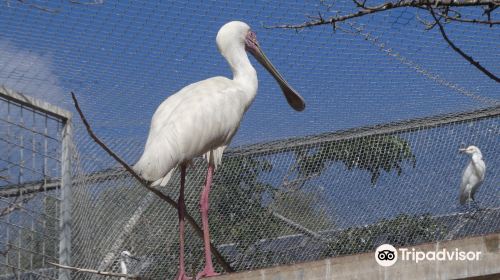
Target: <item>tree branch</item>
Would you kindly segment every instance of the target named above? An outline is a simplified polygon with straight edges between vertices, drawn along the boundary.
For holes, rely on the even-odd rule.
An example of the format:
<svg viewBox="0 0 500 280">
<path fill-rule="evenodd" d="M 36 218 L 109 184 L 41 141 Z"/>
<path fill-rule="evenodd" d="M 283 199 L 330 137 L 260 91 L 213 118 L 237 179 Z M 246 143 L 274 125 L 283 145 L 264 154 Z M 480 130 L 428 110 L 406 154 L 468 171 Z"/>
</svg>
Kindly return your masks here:
<svg viewBox="0 0 500 280">
<path fill-rule="evenodd" d="M 479 70 L 485 74 L 489 77 L 497 82 L 500 82 L 500 78 L 496 76 L 485 68 L 478 62 L 474 60 L 471 56 L 468 55 L 459 48 L 450 40 L 446 34 L 443 26 L 440 21 L 435 14 L 433 8 L 430 7 L 429 10 L 431 14 L 439 28 L 441 35 L 454 51 L 461 55 L 462 57 L 468 61 Z"/>
<path fill-rule="evenodd" d="M 68 0 L 71 4 L 86 5 L 100 5 L 104 4 L 104 0 L 96 0 L 88 2 L 84 2 L 75 0 Z"/>
<path fill-rule="evenodd" d="M 485 20 L 471 19 L 461 18 L 455 17 L 451 17 L 447 15 L 440 13 L 438 15 L 443 17 L 443 18 L 447 20 L 465 23 L 482 24 L 486 24 L 491 26 L 494 25 L 500 24 L 500 21 Z"/>
<path fill-rule="evenodd" d="M 51 9 L 45 6 L 40 5 L 33 3 L 30 2 L 26 0 L 15 0 L 19 3 L 27 6 L 30 8 L 36 9 L 45 12 L 55 14 L 60 12 L 60 10 L 56 9 Z M 76 0 L 68 0 L 69 3 L 79 5 L 88 5 L 86 6 L 95 5 L 100 5 L 104 4 L 104 0 L 94 0 L 90 2 L 84 2 Z M 7 3 L 8 7 L 10 5 L 10 1 L 8 0 L 3 0 Z"/>
<path fill-rule="evenodd" d="M 91 269 L 87 269 L 74 267 L 63 265 L 51 262 L 47 262 L 48 264 L 61 268 L 75 271 L 80 272 L 90 273 L 107 276 L 114 277 L 122 277 L 126 279 L 132 279 L 141 280 L 140 276 L 126 274 L 101 271 Z"/>
<path fill-rule="evenodd" d="M 441 33 L 446 42 L 458 53 L 471 64 L 490 78 L 497 82 L 500 82 L 499 78 L 476 61 L 451 42 L 445 33 L 444 28 L 433 9 L 439 8 L 442 11 L 436 12 L 441 18 L 451 21 L 473 24 L 486 24 L 492 26 L 500 23 L 500 21 L 495 21 L 491 19 L 491 12 L 500 6 L 500 0 L 400 0 L 393 2 L 389 1 L 379 5 L 373 6 L 366 6 L 366 0 L 352 0 L 357 11 L 352 13 L 337 15 L 326 18 L 326 19 L 321 16 L 313 18 L 309 21 L 299 24 L 286 24 L 271 26 L 266 26 L 266 28 L 275 28 L 294 29 L 297 31 L 304 28 L 322 25 L 332 25 L 335 30 L 337 28 L 336 23 L 341 22 L 375 13 L 387 11 L 399 8 L 412 8 L 428 10 L 435 19 L 435 23 L 428 23 L 417 16 L 417 19 L 425 25 L 427 30 L 431 29 L 438 25 Z M 460 17 L 460 13 L 451 9 L 455 7 L 483 7 L 487 20 L 472 18 L 464 19 Z M 449 15 L 450 11 L 454 16 Z"/>
<path fill-rule="evenodd" d="M 323 25 L 332 25 L 336 23 L 363 16 L 370 14 L 387 11 L 395 9 L 408 7 L 419 8 L 425 8 L 429 6 L 440 7 L 458 7 L 481 6 L 492 6 L 496 7 L 500 5 L 500 1 L 496 0 L 402 0 L 395 2 L 387 2 L 380 5 L 370 7 L 365 5 L 365 2 L 353 1 L 359 9 L 357 12 L 338 16 L 333 16 L 325 19 L 323 18 L 319 18 L 299 24 L 285 24 L 265 27 L 268 28 L 302 29 L 308 27 Z"/>
<path fill-rule="evenodd" d="M 141 177 L 122 159 L 108 147 L 96 136 L 87 120 L 86 119 L 81 109 L 74 93 L 71 91 L 72 98 L 76 109 L 90 137 L 114 159 L 118 162 L 135 178 L 141 183 L 141 185 L 178 210 L 178 206 L 177 202 L 167 195 L 166 195 L 159 190 L 150 186 L 150 184 Z M 234 271 L 231 267 L 226 261 L 214 245 L 210 242 L 211 251 L 215 256 L 217 261 L 223 268 L 227 272 L 232 272 Z M 200 238 L 203 239 L 203 231 L 190 214 L 186 210 L 185 217 L 186 219 L 195 231 Z"/>
<path fill-rule="evenodd" d="M 39 5 L 27 2 L 26 0 L 18 0 L 16 1 L 22 4 L 26 5 L 31 8 L 37 9 L 48 13 L 56 13 L 60 11 L 58 10 L 52 9 Z M 7 1 L 8 3 L 8 0 Z"/>
</svg>

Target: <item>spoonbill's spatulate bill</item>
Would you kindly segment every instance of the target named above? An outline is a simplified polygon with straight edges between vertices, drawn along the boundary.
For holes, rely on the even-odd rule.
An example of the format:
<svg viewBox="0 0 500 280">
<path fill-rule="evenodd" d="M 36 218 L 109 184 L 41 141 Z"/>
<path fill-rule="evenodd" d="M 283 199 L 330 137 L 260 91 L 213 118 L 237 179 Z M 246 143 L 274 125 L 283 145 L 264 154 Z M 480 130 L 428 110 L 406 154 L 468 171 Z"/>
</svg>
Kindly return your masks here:
<svg viewBox="0 0 500 280">
<path fill-rule="evenodd" d="M 465 149 L 460 149 L 460 151 L 470 155 L 471 156 L 471 160 L 465 169 L 462 176 L 459 199 L 461 205 L 465 204 L 469 200 L 475 202 L 475 194 L 483 182 L 485 177 L 486 167 L 482 154 L 479 148 L 475 146 L 471 145 Z"/>
<path fill-rule="evenodd" d="M 264 66 L 277 81 L 290 106 L 297 111 L 304 111 L 305 103 L 301 96 L 290 86 L 265 55 L 261 49 L 254 33 L 247 24 L 237 21 L 226 23 L 219 31 L 216 38 L 217 47 L 230 66 L 233 73 L 233 79 L 222 77 L 214 77 L 187 86 L 167 98 L 158 108 L 153 116 L 149 134 L 143 154 L 134 166 L 135 171 L 154 185 L 166 185 L 176 167 L 180 168 L 181 174 L 180 191 L 178 201 L 179 228 L 180 236 L 179 269 L 177 279 L 186 279 L 184 260 L 184 187 L 187 164 L 195 157 L 203 155 L 208 162 L 206 182 L 200 198 L 200 208 L 204 233 L 205 269 L 198 274 L 197 278 L 216 275 L 211 258 L 208 219 L 208 199 L 214 170 L 220 164 L 223 152 L 235 134 L 245 113 L 253 101 L 257 93 L 258 83 L 256 72 L 245 51 L 248 51 Z"/>
</svg>

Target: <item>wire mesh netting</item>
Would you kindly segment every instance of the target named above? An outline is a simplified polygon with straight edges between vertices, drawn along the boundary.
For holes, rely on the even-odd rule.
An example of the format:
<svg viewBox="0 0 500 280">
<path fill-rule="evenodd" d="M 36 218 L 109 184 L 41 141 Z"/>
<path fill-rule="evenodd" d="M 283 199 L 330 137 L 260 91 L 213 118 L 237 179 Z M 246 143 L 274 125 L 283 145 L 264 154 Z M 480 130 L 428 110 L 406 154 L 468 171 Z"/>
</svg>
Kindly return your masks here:
<svg viewBox="0 0 500 280">
<path fill-rule="evenodd" d="M 22 275 L 55 279 L 57 276 L 54 269 L 47 268 L 47 262 L 59 262 L 60 234 L 61 192 L 60 188 L 63 166 L 70 166 L 63 163 L 62 151 L 63 131 L 67 118 L 57 113 L 65 112 L 55 107 L 50 107 L 2 87 L 0 87 L 0 123 L 1 131 L 0 138 L 1 144 L 0 173 L 0 244 L 1 248 L 0 261 L 0 274 L 3 279 L 18 278 Z"/>
<path fill-rule="evenodd" d="M 352 1 L 268 2 L 233 1 L 229 2 L 95 1 L 93 5 L 74 4 L 70 1 L 3 1 L 0 20 L 3 32 L 0 42 L 0 83 L 72 111 L 68 91 L 75 91 L 86 115 L 98 136 L 132 165 L 143 151 L 152 114 L 164 99 L 190 83 L 218 75 L 231 76 L 230 69 L 215 47 L 215 36 L 220 26 L 231 20 L 243 20 L 251 26 L 268 56 L 306 100 L 306 111 L 299 113 L 290 110 L 281 95 L 279 87 L 258 63 L 253 63 L 259 75 L 259 92 L 215 175 L 213 190 L 210 195 L 210 225 L 212 242 L 234 270 L 244 270 L 371 251 L 384 242 L 399 246 L 499 232 L 499 153 L 500 115 L 499 86 L 457 55 L 434 29 L 427 30 L 420 20 L 429 20 L 430 15 L 420 10 L 404 8 L 358 18 L 338 25 L 336 32 L 328 25 L 299 31 L 265 28 L 277 24 L 302 22 L 319 12 L 326 16 L 354 10 Z M 100 149 L 86 134 L 80 123 L 76 121 L 74 137 L 79 159 L 74 163 L 72 229 L 72 266 L 120 272 L 120 251 L 130 250 L 140 260 L 127 263 L 129 273 L 152 279 L 174 278 L 178 264 L 177 211 L 143 188 Z M 446 23 L 446 31 L 456 44 L 494 73 L 500 73 L 498 26 Z M 481 148 L 487 166 L 486 179 L 475 197 L 481 209 L 470 218 L 472 207 L 458 203 L 460 177 L 469 159 L 457 150 L 472 144 Z M 186 197 L 188 212 L 199 222 L 198 202 L 206 171 L 206 162 L 197 158 L 188 170 Z M 192 276 L 203 267 L 203 243 L 189 225 L 186 234 L 187 272 Z M 180 177 L 176 173 L 163 192 L 176 199 Z M 475 8 L 463 8 L 463 17 L 477 15 Z M 98 278 L 90 274 L 72 273 L 76 279 Z"/>
</svg>

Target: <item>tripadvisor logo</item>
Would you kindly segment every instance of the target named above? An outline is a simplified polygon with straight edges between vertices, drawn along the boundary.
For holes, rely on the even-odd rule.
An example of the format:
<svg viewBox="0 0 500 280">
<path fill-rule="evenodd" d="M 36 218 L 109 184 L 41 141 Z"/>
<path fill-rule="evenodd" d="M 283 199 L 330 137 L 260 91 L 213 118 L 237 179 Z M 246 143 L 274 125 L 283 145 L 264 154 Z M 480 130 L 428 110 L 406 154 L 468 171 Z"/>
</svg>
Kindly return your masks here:
<svg viewBox="0 0 500 280">
<path fill-rule="evenodd" d="M 389 244 L 383 244 L 378 247 L 375 252 L 375 259 L 379 265 L 386 267 L 391 266 L 395 264 L 398 258 L 398 256 L 396 248 Z"/>
<path fill-rule="evenodd" d="M 402 261 L 411 261 L 417 263 L 425 260 L 432 261 L 479 261 L 482 251 L 462 251 L 457 248 L 453 250 L 448 250 L 444 248 L 440 250 L 426 252 L 414 249 L 402 248 L 398 250 L 390 244 L 384 244 L 377 247 L 375 254 L 375 259 L 378 264 L 385 267 L 392 266 L 397 262 L 398 258 Z"/>
</svg>

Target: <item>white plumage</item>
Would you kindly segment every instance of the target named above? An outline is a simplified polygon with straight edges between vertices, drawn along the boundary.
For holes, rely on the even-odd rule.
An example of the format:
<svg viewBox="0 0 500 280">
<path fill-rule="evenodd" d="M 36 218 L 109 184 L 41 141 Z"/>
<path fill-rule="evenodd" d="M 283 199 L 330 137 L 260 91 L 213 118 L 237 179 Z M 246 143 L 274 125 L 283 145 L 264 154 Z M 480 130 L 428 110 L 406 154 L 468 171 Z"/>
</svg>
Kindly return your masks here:
<svg viewBox="0 0 500 280">
<path fill-rule="evenodd" d="M 251 64 L 246 52 L 250 52 L 270 73 L 276 80 L 291 107 L 298 111 L 302 111 L 306 107 L 302 97 L 294 90 L 290 86 L 267 58 L 259 46 L 255 33 L 243 22 L 234 21 L 226 24 L 219 30 L 216 39 L 218 49 L 227 61 L 233 73 L 233 79 L 222 77 L 211 78 L 189 85 L 167 98 L 158 108 L 153 116 L 147 141 L 142 155 L 139 160 L 134 166 L 134 170 L 147 180 L 153 182 L 153 186 L 158 185 L 166 185 L 176 167 L 180 167 L 181 173 L 181 180 L 178 203 L 180 243 L 179 260 L 179 272 L 176 279 L 188 279 L 185 272 L 184 257 L 184 187 L 186 168 L 188 164 L 193 158 L 203 155 L 208 162 L 207 178 L 200 200 L 200 208 L 203 226 L 205 253 L 205 269 L 197 275 L 197 279 L 203 277 L 216 275 L 212 264 L 208 228 L 208 199 L 212 178 L 212 174 L 216 166 L 220 164 L 223 152 L 237 131 L 243 116 L 253 101 L 257 93 L 258 83 L 256 71 Z"/>
<path fill-rule="evenodd" d="M 143 154 L 133 168 L 144 178 L 149 181 L 155 181 L 154 186 L 160 183 L 165 186 L 170 176 L 169 172 L 175 167 L 196 157 L 210 152 L 214 153 L 213 163 L 220 163 L 220 158 L 223 150 L 229 143 L 239 127 L 240 120 L 255 96 L 257 87 L 253 92 L 247 93 L 240 89 L 238 83 L 223 77 L 215 77 L 188 86 L 165 100 L 154 113 L 147 142 Z"/>
<path fill-rule="evenodd" d="M 463 172 L 459 196 L 460 204 L 465 204 L 469 199 L 474 201 L 474 196 L 477 191 L 483 182 L 485 177 L 486 165 L 483 159 L 482 154 L 479 148 L 475 146 L 470 146 L 465 149 L 460 149 L 460 151 L 465 153 L 471 155 L 471 160 Z"/>
<path fill-rule="evenodd" d="M 216 40 L 218 49 L 228 62 L 233 72 L 233 80 L 225 77 L 214 77 L 189 85 L 167 98 L 158 108 L 153 116 L 147 142 L 143 154 L 134 166 L 135 171 L 148 181 L 154 181 L 153 185 L 166 185 L 171 175 L 170 170 L 183 163 L 188 162 L 195 157 L 203 155 L 208 159 L 212 158 L 216 166 L 220 162 L 222 154 L 239 127 L 240 121 L 256 96 L 258 85 L 257 75 L 246 54 L 246 50 L 250 51 L 270 72 L 277 80 L 290 105 L 300 112 L 305 106 L 303 99 L 291 88 L 262 52 L 253 33 L 248 25 L 242 22 L 234 21 L 223 26 L 218 33 Z M 211 151 L 212 156 L 205 155 Z M 255 45 L 249 47 L 250 42 Z"/>
</svg>

